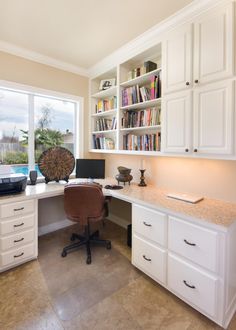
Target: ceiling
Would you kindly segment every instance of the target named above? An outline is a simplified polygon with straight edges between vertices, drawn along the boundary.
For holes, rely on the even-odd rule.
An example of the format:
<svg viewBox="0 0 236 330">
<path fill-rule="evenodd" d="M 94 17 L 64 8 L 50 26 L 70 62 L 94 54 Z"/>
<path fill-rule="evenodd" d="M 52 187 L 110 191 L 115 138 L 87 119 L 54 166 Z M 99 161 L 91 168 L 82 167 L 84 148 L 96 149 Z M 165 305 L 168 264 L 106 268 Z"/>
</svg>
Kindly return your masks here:
<svg viewBox="0 0 236 330">
<path fill-rule="evenodd" d="M 92 66 L 123 45 L 182 8 L 193 1 L 191 0 L 147 0 L 143 1 L 139 0 L 19 0 L 0 0 L 0 40 L 14 45 L 69 64 L 86 69 Z"/>
</svg>

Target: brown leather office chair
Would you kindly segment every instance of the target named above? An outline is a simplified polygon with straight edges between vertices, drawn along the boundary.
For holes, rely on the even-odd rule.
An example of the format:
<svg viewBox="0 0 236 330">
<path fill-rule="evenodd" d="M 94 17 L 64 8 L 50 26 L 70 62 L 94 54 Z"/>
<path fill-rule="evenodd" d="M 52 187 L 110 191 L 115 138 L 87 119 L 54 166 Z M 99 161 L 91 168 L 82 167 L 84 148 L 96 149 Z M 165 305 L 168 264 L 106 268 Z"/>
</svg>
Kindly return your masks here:
<svg viewBox="0 0 236 330">
<path fill-rule="evenodd" d="M 111 249 L 111 242 L 108 240 L 103 240 L 98 238 L 99 232 L 97 231 L 92 234 L 90 232 L 90 224 L 104 219 L 108 215 L 108 211 L 107 202 L 103 194 L 102 189 L 99 185 L 95 184 L 70 184 L 65 186 L 64 193 L 64 207 L 67 218 L 73 221 L 78 222 L 84 227 L 85 231 L 84 236 L 73 233 L 71 237 L 71 241 L 80 240 L 63 248 L 62 257 L 66 257 L 68 251 L 76 249 L 81 246 L 86 245 L 87 253 L 87 264 L 91 264 L 91 258 L 90 243 L 96 243 L 103 244 L 108 248 L 106 249 Z"/>
</svg>

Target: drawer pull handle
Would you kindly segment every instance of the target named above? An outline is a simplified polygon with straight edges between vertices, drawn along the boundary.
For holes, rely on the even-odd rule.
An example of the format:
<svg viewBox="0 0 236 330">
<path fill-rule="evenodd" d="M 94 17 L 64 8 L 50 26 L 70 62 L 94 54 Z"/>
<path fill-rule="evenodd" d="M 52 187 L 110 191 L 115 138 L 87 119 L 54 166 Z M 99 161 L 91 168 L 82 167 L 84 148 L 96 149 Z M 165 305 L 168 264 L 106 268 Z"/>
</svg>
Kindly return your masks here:
<svg viewBox="0 0 236 330">
<path fill-rule="evenodd" d="M 146 223 L 144 220 L 143 223 L 145 226 L 151 227 L 153 225 Z"/>
<path fill-rule="evenodd" d="M 14 243 L 20 242 L 24 240 L 24 238 L 20 238 L 22 239 L 14 240 Z"/>
<path fill-rule="evenodd" d="M 193 285 L 190 285 L 186 282 L 188 281 L 183 280 L 183 283 L 188 287 L 192 289 L 196 289 L 197 288 Z"/>
<path fill-rule="evenodd" d="M 192 246 L 196 246 L 196 244 L 195 243 L 191 243 L 189 242 L 185 239 L 184 238 L 184 242 L 189 245 Z"/>
<path fill-rule="evenodd" d="M 24 255 L 24 252 L 22 252 L 22 253 L 18 255 L 14 255 L 14 258 L 20 257 Z"/>
<path fill-rule="evenodd" d="M 152 260 L 149 258 L 147 258 L 144 254 L 143 257 L 145 260 L 150 262 Z"/>
<path fill-rule="evenodd" d="M 22 208 L 17 208 L 13 210 L 15 211 L 19 211 L 24 210 L 24 207 L 20 207 Z"/>
<path fill-rule="evenodd" d="M 21 224 L 15 225 L 13 226 L 15 227 L 19 227 L 24 225 L 23 221 Z"/>
</svg>

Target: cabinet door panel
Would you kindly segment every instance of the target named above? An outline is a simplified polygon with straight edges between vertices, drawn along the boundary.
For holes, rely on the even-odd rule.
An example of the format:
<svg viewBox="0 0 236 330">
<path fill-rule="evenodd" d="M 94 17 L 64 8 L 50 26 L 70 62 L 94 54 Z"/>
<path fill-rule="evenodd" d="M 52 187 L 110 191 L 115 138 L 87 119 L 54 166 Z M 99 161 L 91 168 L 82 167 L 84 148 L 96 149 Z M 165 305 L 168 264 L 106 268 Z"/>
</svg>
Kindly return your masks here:
<svg viewBox="0 0 236 330">
<path fill-rule="evenodd" d="M 191 73 L 192 67 L 192 24 L 187 24 L 182 27 L 176 31 L 169 33 L 165 39 L 163 43 L 162 63 L 163 69 L 163 93 L 166 93 L 189 88 L 192 83 L 192 77 Z M 186 85 L 187 82 L 190 85 Z"/>
<path fill-rule="evenodd" d="M 232 153 L 232 124 L 233 120 L 232 97 L 232 82 L 224 81 L 209 86 L 200 88 L 195 91 L 194 100 L 194 148 L 198 153 L 219 154 L 228 154 Z"/>
<path fill-rule="evenodd" d="M 232 4 L 228 5 L 229 6 L 220 7 L 216 10 L 210 11 L 198 17 L 195 22 L 194 27 L 195 44 L 194 47 L 194 80 L 198 80 L 200 84 L 224 78 L 233 74 L 233 32 L 233 21 L 232 17 L 233 9 Z"/>
<path fill-rule="evenodd" d="M 190 152 L 191 138 L 191 126 L 192 115 L 191 96 L 191 92 L 182 92 L 170 95 L 165 98 L 163 102 L 163 120 L 162 143 L 162 152 L 179 152 L 183 153 Z"/>
</svg>

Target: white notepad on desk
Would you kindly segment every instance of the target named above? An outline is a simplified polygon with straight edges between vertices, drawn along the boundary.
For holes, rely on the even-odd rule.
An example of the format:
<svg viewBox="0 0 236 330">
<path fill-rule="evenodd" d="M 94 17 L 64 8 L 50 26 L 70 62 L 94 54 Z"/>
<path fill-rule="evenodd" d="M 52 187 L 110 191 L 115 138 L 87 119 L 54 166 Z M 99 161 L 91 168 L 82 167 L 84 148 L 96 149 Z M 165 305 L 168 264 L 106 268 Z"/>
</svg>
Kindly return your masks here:
<svg viewBox="0 0 236 330">
<path fill-rule="evenodd" d="M 202 196 L 191 195 L 189 194 L 180 193 L 169 193 L 168 192 L 167 197 L 180 200 L 191 203 L 196 203 L 204 199 L 203 198 Z"/>
</svg>

